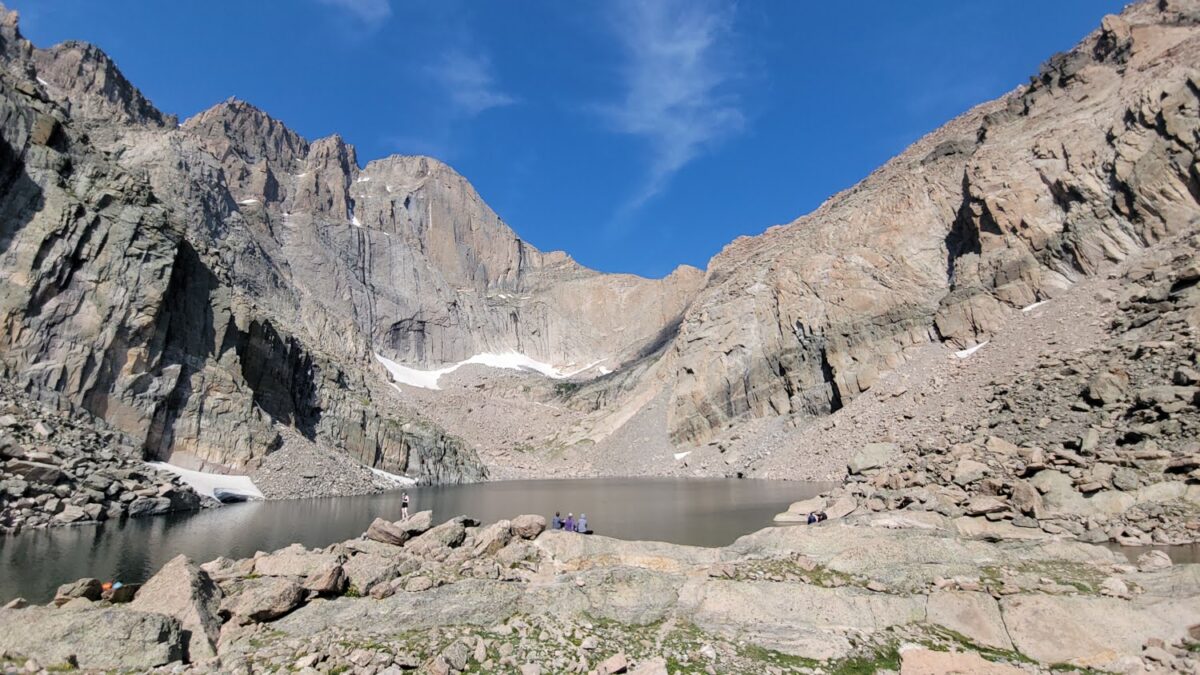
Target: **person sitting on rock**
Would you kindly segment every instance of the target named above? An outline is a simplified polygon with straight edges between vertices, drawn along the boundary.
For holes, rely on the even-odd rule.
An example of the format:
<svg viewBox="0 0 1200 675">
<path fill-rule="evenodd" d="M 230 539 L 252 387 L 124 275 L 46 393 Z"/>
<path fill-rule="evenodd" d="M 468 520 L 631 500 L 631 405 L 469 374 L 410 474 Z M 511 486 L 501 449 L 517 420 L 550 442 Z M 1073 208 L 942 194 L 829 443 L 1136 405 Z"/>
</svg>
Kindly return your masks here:
<svg viewBox="0 0 1200 675">
<path fill-rule="evenodd" d="M 560 530 L 563 526 L 563 522 L 561 518 L 560 512 L 556 512 L 551 522 L 551 526 L 553 530 Z"/>
<path fill-rule="evenodd" d="M 816 514 L 817 518 L 817 522 L 822 522 L 829 519 L 825 512 L 821 511 Z"/>
<path fill-rule="evenodd" d="M 581 533 L 587 533 L 587 519 L 586 515 L 582 512 L 576 525 L 576 532 Z"/>
<path fill-rule="evenodd" d="M 569 512 L 564 524 L 564 530 L 573 532 L 575 528 L 574 527 L 575 524 L 573 514 Z"/>
<path fill-rule="evenodd" d="M 820 521 L 816 512 L 810 512 L 807 517 L 806 524 L 811 525 Z"/>
</svg>

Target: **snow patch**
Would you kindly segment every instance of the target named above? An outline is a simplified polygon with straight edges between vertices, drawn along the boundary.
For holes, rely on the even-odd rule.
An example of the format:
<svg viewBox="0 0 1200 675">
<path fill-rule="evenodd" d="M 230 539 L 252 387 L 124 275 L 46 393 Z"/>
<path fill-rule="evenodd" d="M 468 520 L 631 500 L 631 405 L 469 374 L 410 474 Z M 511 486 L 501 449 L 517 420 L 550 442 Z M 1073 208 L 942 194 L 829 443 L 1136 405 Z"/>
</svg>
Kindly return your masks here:
<svg viewBox="0 0 1200 675">
<path fill-rule="evenodd" d="M 36 77 L 36 81 L 40 84 L 45 87 L 47 87 L 51 86 L 49 82 L 40 77 Z"/>
<path fill-rule="evenodd" d="M 467 365 L 481 365 L 493 368 L 519 370 L 531 370 L 554 379 L 562 379 L 592 368 L 597 364 L 592 364 L 576 371 L 565 372 L 550 364 L 538 361 L 520 353 L 510 352 L 506 353 L 485 353 L 477 354 L 464 361 L 435 370 L 420 370 L 397 363 L 379 354 L 375 354 L 375 358 L 388 370 L 394 381 L 416 387 L 437 390 L 440 377 Z"/>
<path fill-rule="evenodd" d="M 399 486 L 411 487 L 417 485 L 417 481 L 409 477 L 395 474 L 376 468 L 368 467 L 374 474 Z"/>
<path fill-rule="evenodd" d="M 245 496 L 251 499 L 263 500 L 264 496 L 248 476 L 241 476 L 209 473 L 191 470 L 164 462 L 146 462 L 151 467 L 177 475 L 198 493 L 210 497 L 214 497 L 214 490 L 219 488 Z"/>
<path fill-rule="evenodd" d="M 251 198 L 249 199 L 241 200 L 237 202 L 240 205 L 247 205 L 260 203 L 258 199 Z"/>
<path fill-rule="evenodd" d="M 368 176 L 360 176 L 356 181 L 356 183 L 361 183 L 368 182 L 372 179 Z"/>
<path fill-rule="evenodd" d="M 351 217 L 351 225 L 362 228 L 363 226 L 359 220 L 356 215 L 352 214 Z"/>
<path fill-rule="evenodd" d="M 1049 301 L 1039 301 L 1025 307 L 1020 310 L 1023 312 L 1028 312 L 1039 307 L 1043 305 Z"/>
<path fill-rule="evenodd" d="M 971 356 L 977 351 L 989 343 L 991 341 L 985 341 L 966 349 L 955 352 L 955 356 L 960 359 L 965 359 Z"/>
<path fill-rule="evenodd" d="M 690 455 L 692 451 L 687 451 L 683 452 L 673 453 L 673 458 L 677 461 L 681 460 L 685 458 Z"/>
</svg>

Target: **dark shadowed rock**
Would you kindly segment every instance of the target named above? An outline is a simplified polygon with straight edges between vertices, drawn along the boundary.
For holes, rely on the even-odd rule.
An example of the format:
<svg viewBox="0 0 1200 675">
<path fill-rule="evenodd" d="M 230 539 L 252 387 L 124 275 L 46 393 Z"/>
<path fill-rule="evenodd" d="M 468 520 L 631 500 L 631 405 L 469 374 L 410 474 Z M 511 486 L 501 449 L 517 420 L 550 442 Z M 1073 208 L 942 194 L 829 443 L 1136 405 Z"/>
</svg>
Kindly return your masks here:
<svg viewBox="0 0 1200 675">
<path fill-rule="evenodd" d="M 101 580 L 93 578 L 84 578 L 70 583 L 61 585 L 56 591 L 54 603 L 60 606 L 73 599 L 82 598 L 93 601 L 100 599 L 103 591 Z"/>
</svg>

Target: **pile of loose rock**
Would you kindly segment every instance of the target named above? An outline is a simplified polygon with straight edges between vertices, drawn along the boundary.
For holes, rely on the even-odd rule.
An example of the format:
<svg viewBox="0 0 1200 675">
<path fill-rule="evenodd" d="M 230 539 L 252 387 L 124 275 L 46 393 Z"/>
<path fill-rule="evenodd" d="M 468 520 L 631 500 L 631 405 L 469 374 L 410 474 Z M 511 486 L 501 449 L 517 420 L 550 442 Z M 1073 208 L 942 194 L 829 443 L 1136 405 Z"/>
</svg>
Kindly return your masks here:
<svg viewBox="0 0 1200 675">
<path fill-rule="evenodd" d="M 176 477 L 147 467 L 133 443 L 91 416 L 71 411 L 62 411 L 25 394 L 7 380 L 0 380 L 0 532 L 15 532 L 26 529 L 199 509 L 202 499 Z"/>
<path fill-rule="evenodd" d="M 814 503 L 797 503 L 780 521 L 799 521 L 808 511 L 835 507 L 838 517 L 856 511 L 917 510 L 976 520 L 963 525 L 976 534 L 1003 536 L 1070 535 L 1093 543 L 1113 541 L 1128 545 L 1179 544 L 1200 541 L 1200 298 L 1200 238 L 1192 236 L 1176 247 L 1155 251 L 1126 272 L 1109 340 L 1097 350 L 1032 355 L 1029 370 L 1009 382 L 992 381 L 984 418 L 964 429 L 947 431 L 946 441 L 905 447 L 895 443 L 870 444 L 860 449 L 848 464 L 850 476 L 842 487 Z"/>
<path fill-rule="evenodd" d="M 265 456 L 260 466 L 250 473 L 251 480 L 267 499 L 288 499 L 376 494 L 401 487 L 398 482 L 376 473 L 345 453 L 333 452 L 319 447 L 291 430 L 281 427 L 280 432 L 284 440 L 283 447 Z"/>
</svg>

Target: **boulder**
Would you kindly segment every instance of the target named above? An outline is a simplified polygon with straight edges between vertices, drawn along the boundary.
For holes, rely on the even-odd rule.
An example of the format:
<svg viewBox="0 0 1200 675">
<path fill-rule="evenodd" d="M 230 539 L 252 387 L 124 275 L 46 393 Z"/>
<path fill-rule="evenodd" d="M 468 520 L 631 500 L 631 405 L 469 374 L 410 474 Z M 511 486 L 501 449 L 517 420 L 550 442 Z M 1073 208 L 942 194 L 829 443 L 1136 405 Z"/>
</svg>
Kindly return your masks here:
<svg viewBox="0 0 1200 675">
<path fill-rule="evenodd" d="M 324 595 L 339 595 L 346 590 L 348 583 L 348 578 L 341 564 L 331 560 L 309 574 L 302 585 L 304 589 Z"/>
<path fill-rule="evenodd" d="M 433 525 L 431 510 L 425 510 L 412 515 L 408 518 L 395 523 L 398 527 L 407 532 L 410 538 L 422 534 L 430 529 Z"/>
<path fill-rule="evenodd" d="M 22 609 L 0 609 L 0 651 L 23 656 L 35 660 L 45 667 L 70 665 L 82 670 L 143 671 L 183 660 L 185 653 L 185 638 L 179 622 L 171 617 L 112 607 L 93 607 L 71 611 L 63 611 L 45 607 L 30 607 Z"/>
<path fill-rule="evenodd" d="M 897 452 L 897 445 L 893 443 L 871 443 L 858 450 L 848 463 L 847 468 L 851 474 L 860 474 L 866 471 L 884 466 Z"/>
<path fill-rule="evenodd" d="M 370 525 L 364 535 L 369 539 L 396 546 L 402 546 L 409 540 L 411 536 L 409 532 L 392 522 L 377 517 Z"/>
<path fill-rule="evenodd" d="M 80 506 L 72 504 L 68 504 L 62 507 L 62 510 L 55 515 L 54 520 L 63 523 L 70 523 L 81 522 L 89 519 L 89 512 Z"/>
<path fill-rule="evenodd" d="M 601 662 L 596 668 L 598 675 L 610 675 L 618 673 L 625 673 L 628 668 L 628 660 L 624 653 L 618 653 Z"/>
<path fill-rule="evenodd" d="M 400 575 L 401 571 L 401 562 L 395 559 L 377 554 L 366 553 L 353 556 L 342 564 L 349 586 L 359 593 L 364 595 L 370 588 L 383 581 L 388 581 Z"/>
<path fill-rule="evenodd" d="M 960 486 L 965 486 L 981 479 L 988 473 L 988 468 L 986 464 L 967 458 L 962 458 L 955 467 L 953 475 L 953 482 Z"/>
<path fill-rule="evenodd" d="M 404 587 L 405 591 L 410 592 L 422 592 L 433 588 L 437 585 L 432 579 L 426 576 L 417 576 L 408 580 Z"/>
<path fill-rule="evenodd" d="M 1093 404 L 1102 405 L 1118 402 L 1124 399 L 1129 385 L 1129 376 L 1122 372 L 1107 371 L 1095 374 L 1089 381 L 1085 393 L 1085 398 Z"/>
<path fill-rule="evenodd" d="M 826 514 L 829 520 L 834 520 L 839 519 L 847 516 L 854 512 L 858 505 L 856 500 L 852 497 L 843 497 L 836 500 L 826 508 Z"/>
<path fill-rule="evenodd" d="M 310 551 L 300 544 L 294 544 L 288 547 L 264 556 L 260 556 L 254 560 L 254 573 L 265 576 L 278 576 L 307 577 L 316 571 L 336 562 L 336 557 L 329 553 L 317 553 Z"/>
<path fill-rule="evenodd" d="M 530 540 L 537 538 L 546 528 L 546 520 L 543 516 L 526 514 L 518 516 L 512 520 L 512 528 L 513 534 L 523 539 Z"/>
<path fill-rule="evenodd" d="M 456 548 L 464 541 L 466 536 L 465 521 L 461 518 L 456 518 L 431 529 L 410 541 L 406 545 L 405 550 L 416 555 L 424 555 L 441 547 Z"/>
<path fill-rule="evenodd" d="M 1015 456 L 1020 453 L 1020 448 L 1016 445 L 1004 439 L 997 436 L 989 436 L 985 442 L 985 449 L 992 455 L 1002 455 Z"/>
<path fill-rule="evenodd" d="M 130 517 L 139 517 L 149 515 L 157 515 L 170 512 L 171 508 L 171 502 L 169 498 L 163 497 L 139 497 L 130 503 L 127 512 Z"/>
<path fill-rule="evenodd" d="M 85 598 L 90 601 L 95 601 L 100 599 L 103 591 L 102 582 L 94 578 L 84 578 L 70 583 L 61 585 L 57 590 L 54 599 L 54 605 L 61 606 L 73 599 L 80 598 Z"/>
<path fill-rule="evenodd" d="M 1181 481 L 1164 481 L 1145 486 L 1136 491 L 1135 502 L 1139 504 L 1144 503 L 1163 503 L 1183 498 L 1187 490 L 1187 485 Z"/>
<path fill-rule="evenodd" d="M 3 466 L 6 472 L 20 476 L 29 481 L 38 482 L 53 485 L 61 478 L 62 472 L 60 468 L 52 464 L 34 461 L 22 460 L 11 460 Z"/>
<path fill-rule="evenodd" d="M 1041 494 L 1029 482 L 1022 480 L 1015 480 L 1012 485 L 1011 501 L 1015 509 L 1028 516 L 1035 518 L 1043 517 L 1044 506 Z"/>
<path fill-rule="evenodd" d="M 221 612 L 229 615 L 232 621 L 241 624 L 271 621 L 285 615 L 304 602 L 305 592 L 299 585 L 285 578 L 272 578 L 251 581 L 238 595 L 227 597 L 225 602 L 221 604 Z"/>
<path fill-rule="evenodd" d="M 184 632 L 188 659 L 194 662 L 216 656 L 216 645 L 220 634 L 221 622 L 218 615 L 223 596 L 221 589 L 216 585 L 208 574 L 184 555 L 179 555 L 168 562 L 142 587 L 130 605 L 132 609 L 166 615 L 178 620 Z"/>
<path fill-rule="evenodd" d="M 1008 504 L 1002 499 L 998 497 L 986 495 L 976 495 L 969 500 L 965 507 L 965 512 L 971 516 L 976 516 L 1002 512 L 1008 510 Z"/>
<path fill-rule="evenodd" d="M 493 555 L 507 545 L 512 538 L 512 522 L 504 519 L 483 528 L 474 535 L 473 555 L 479 556 Z"/>
</svg>

